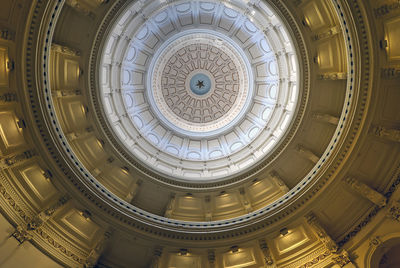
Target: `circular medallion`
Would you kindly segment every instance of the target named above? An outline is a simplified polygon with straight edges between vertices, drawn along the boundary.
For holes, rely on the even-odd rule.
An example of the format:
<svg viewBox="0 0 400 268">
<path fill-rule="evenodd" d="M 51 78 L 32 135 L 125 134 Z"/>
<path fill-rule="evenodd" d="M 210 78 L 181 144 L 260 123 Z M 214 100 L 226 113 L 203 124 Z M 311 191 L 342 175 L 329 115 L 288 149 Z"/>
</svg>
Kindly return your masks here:
<svg viewBox="0 0 400 268">
<path fill-rule="evenodd" d="M 211 88 L 211 82 L 210 78 L 206 75 L 202 73 L 198 73 L 194 75 L 193 75 L 190 80 L 190 89 L 195 95 L 202 96 L 208 93 L 210 93 L 209 92 Z"/>
<path fill-rule="evenodd" d="M 199 31 L 182 32 L 182 36 L 174 37 L 166 43 L 165 47 L 161 47 L 153 62 L 149 67 L 152 74 L 149 84 L 152 90 L 148 92 L 149 100 L 154 102 L 153 108 L 166 125 L 178 132 L 193 136 L 207 136 L 219 134 L 233 124 L 244 115 L 253 94 L 253 88 L 250 65 L 239 49 L 229 42 L 221 38 L 218 33 L 210 31 L 206 32 Z"/>
</svg>

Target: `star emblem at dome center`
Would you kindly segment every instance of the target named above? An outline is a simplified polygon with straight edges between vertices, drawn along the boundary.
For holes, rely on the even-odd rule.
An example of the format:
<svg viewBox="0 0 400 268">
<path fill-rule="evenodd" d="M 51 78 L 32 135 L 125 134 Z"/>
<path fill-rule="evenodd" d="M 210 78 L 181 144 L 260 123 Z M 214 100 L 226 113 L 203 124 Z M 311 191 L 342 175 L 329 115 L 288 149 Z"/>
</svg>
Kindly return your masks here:
<svg viewBox="0 0 400 268">
<path fill-rule="evenodd" d="M 204 87 L 204 81 L 198 80 L 196 84 L 196 86 L 200 89 Z"/>
</svg>

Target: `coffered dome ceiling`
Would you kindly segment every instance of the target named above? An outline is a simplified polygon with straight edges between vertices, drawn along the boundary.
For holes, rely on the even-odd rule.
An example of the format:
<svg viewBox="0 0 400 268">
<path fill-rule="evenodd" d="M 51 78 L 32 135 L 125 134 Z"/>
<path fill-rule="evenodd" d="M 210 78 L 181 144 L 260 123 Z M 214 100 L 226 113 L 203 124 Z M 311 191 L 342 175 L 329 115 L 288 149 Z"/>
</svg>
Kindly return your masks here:
<svg viewBox="0 0 400 268">
<path fill-rule="evenodd" d="M 6 1 L 7 14 L 0 13 L 0 137 L 1 167 L 0 180 L 1 234 L 6 234 L 0 252 L 11 252 L 9 257 L 0 260 L 0 266 L 17 267 L 37 258 L 40 267 L 231 267 L 374 267 L 385 258 L 391 258 L 400 241 L 398 226 L 400 206 L 399 177 L 399 103 L 400 10 L 397 6 L 366 1 L 318 0 L 195 0 L 139 0 Z M 13 257 L 13 243 L 28 245 L 26 257 Z"/>
<path fill-rule="evenodd" d="M 293 117 L 298 97 L 297 56 L 288 30 L 268 4 L 262 4 L 259 9 L 246 13 L 242 2 L 223 3 L 194 1 L 182 2 L 161 5 L 151 2 L 133 3 L 124 10 L 116 21 L 104 43 L 99 74 L 102 101 L 109 124 L 128 151 L 145 164 L 174 179 L 197 181 L 207 181 L 232 175 L 241 172 L 253 166 L 273 149 L 284 135 Z M 146 20 L 142 22 L 141 13 L 146 13 Z M 277 58 L 278 53 L 285 53 L 284 57 Z"/>
</svg>

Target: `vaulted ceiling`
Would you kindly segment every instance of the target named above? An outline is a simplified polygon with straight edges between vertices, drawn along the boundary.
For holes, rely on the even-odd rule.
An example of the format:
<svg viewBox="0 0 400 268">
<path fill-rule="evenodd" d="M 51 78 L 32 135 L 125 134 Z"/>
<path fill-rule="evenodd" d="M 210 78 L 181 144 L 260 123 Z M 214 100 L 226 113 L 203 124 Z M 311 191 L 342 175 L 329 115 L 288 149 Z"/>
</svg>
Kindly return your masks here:
<svg viewBox="0 0 400 268">
<path fill-rule="evenodd" d="M 0 236 L 0 267 L 7 267 L 385 267 L 398 264 L 395 252 L 400 243 L 400 173 L 400 3 L 393 0 L 258 0 L 192 1 L 66 0 L 48 1 L 2 0 L 0 14 Z"/>
</svg>

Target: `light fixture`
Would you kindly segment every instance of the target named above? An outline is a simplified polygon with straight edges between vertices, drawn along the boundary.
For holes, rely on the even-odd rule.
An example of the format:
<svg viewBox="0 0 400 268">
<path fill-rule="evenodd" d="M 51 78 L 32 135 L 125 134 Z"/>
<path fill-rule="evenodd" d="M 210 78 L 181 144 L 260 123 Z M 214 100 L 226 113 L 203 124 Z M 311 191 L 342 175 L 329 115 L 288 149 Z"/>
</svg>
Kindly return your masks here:
<svg viewBox="0 0 400 268">
<path fill-rule="evenodd" d="M 226 192 L 227 191 L 221 191 L 220 194 L 221 197 L 224 197 L 228 195 Z"/>
<path fill-rule="evenodd" d="M 77 73 L 78 77 L 82 76 L 84 73 L 83 69 L 79 67 L 77 69 Z"/>
<path fill-rule="evenodd" d="M 283 236 L 287 235 L 289 232 L 290 231 L 286 228 L 284 228 L 280 230 L 280 235 Z"/>
<path fill-rule="evenodd" d="M 103 147 L 105 143 L 104 140 L 100 139 L 98 139 L 97 142 L 100 147 Z"/>
<path fill-rule="evenodd" d="M 81 211 L 79 214 L 87 220 L 89 220 L 91 215 L 91 213 L 87 210 L 83 210 L 85 211 Z"/>
<path fill-rule="evenodd" d="M 81 108 L 80 106 L 82 113 L 86 115 L 86 109 L 84 105 L 81 105 Z"/>
<path fill-rule="evenodd" d="M 26 124 L 24 120 L 23 119 L 19 119 L 18 121 L 17 119 L 17 124 L 18 128 L 22 129 L 26 128 Z"/>
<path fill-rule="evenodd" d="M 126 174 L 129 174 L 129 168 L 125 166 L 121 168 L 122 172 Z"/>
<path fill-rule="evenodd" d="M 388 46 L 388 40 L 384 39 L 382 40 L 380 40 L 380 46 L 382 49 L 386 49 Z"/>
<path fill-rule="evenodd" d="M 6 63 L 6 67 L 8 71 L 13 71 L 15 67 L 15 64 L 13 60 L 7 60 Z"/>
<path fill-rule="evenodd" d="M 186 256 L 188 254 L 188 250 L 183 248 L 181 249 L 180 250 L 179 255 L 182 256 Z"/>
<path fill-rule="evenodd" d="M 310 22 L 308 18 L 306 17 L 304 17 L 302 21 L 302 24 L 306 27 L 310 27 Z"/>
<path fill-rule="evenodd" d="M 313 60 L 315 61 L 313 62 L 319 65 L 320 63 L 320 58 L 317 54 L 317 56 L 315 56 Z"/>
<path fill-rule="evenodd" d="M 237 253 L 239 250 L 238 246 L 234 245 L 236 246 L 232 246 L 230 249 L 231 253 Z"/>
<path fill-rule="evenodd" d="M 48 169 L 44 170 L 43 169 L 42 173 L 45 179 L 46 179 L 49 183 L 53 175 L 52 174 L 50 171 L 51 170 L 46 170 Z"/>
</svg>

